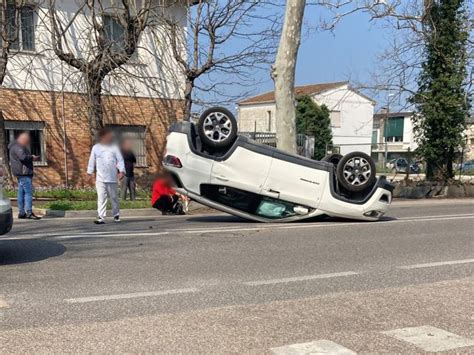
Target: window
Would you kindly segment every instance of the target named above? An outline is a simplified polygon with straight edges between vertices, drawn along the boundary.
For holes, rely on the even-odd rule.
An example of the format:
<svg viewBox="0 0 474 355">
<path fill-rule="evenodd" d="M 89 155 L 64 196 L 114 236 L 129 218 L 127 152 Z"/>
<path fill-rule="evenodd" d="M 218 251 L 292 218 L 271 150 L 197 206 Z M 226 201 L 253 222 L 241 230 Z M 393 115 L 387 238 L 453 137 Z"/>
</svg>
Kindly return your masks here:
<svg viewBox="0 0 474 355">
<path fill-rule="evenodd" d="M 133 150 L 135 155 L 137 159 L 137 167 L 147 167 L 146 150 L 146 128 L 143 126 L 112 125 L 108 125 L 108 128 L 110 128 L 114 131 L 116 135 L 119 140 L 128 139 L 132 141 L 134 149 Z"/>
<path fill-rule="evenodd" d="M 103 23 L 105 31 L 106 36 L 110 46 L 112 52 L 125 55 L 125 49 L 126 45 L 125 38 L 125 29 L 118 19 L 118 18 L 112 15 L 103 15 Z M 138 55 L 138 51 L 136 49 L 132 56 L 132 59 L 137 59 Z"/>
<path fill-rule="evenodd" d="M 387 142 L 403 142 L 404 121 L 404 117 L 390 117 L 386 123 L 384 135 Z"/>
<path fill-rule="evenodd" d="M 339 111 L 331 111 L 330 114 L 331 126 L 333 127 L 340 128 L 341 126 L 341 112 Z"/>
<path fill-rule="evenodd" d="M 8 144 L 15 141 L 15 140 L 21 132 L 26 131 L 30 132 L 31 143 L 29 148 L 32 154 L 40 157 L 39 161 L 35 161 L 35 165 L 43 165 L 47 164 L 45 143 L 44 134 L 44 128 L 45 126 L 43 122 L 29 121 L 5 121 L 5 126 L 7 141 Z"/>
<path fill-rule="evenodd" d="M 34 17 L 35 10 L 33 6 L 23 6 L 18 10 L 12 2 L 7 5 L 7 12 L 8 30 L 10 38 L 15 41 L 11 45 L 11 49 L 15 50 L 30 51 L 35 51 L 35 15 Z M 18 14 L 18 24 L 15 22 Z M 16 12 L 19 11 L 19 14 Z"/>
</svg>

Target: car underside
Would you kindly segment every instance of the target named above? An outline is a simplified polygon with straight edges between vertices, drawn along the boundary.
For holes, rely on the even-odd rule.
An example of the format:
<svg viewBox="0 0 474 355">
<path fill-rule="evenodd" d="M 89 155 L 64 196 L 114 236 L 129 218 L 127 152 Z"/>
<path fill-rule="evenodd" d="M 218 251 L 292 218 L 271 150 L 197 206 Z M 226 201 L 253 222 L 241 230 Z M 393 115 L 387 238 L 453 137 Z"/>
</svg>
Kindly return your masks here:
<svg viewBox="0 0 474 355">
<path fill-rule="evenodd" d="M 275 148 L 257 143 L 246 137 L 236 135 L 227 146 L 214 146 L 206 138 L 215 136 L 220 144 L 223 130 L 210 125 L 211 134 L 205 134 L 206 125 L 201 126 L 186 122 L 178 122 L 173 125 L 168 136 L 166 154 L 163 163 L 166 169 L 172 174 L 179 192 L 200 203 L 219 210 L 248 219 L 261 222 L 287 222 L 305 219 L 322 215 L 362 220 L 377 220 L 385 214 L 391 202 L 393 186 L 383 177 L 376 178 L 374 169 L 367 161 L 371 157 L 354 155 L 347 160 L 340 176 L 347 177 L 345 185 L 340 183 L 334 161 L 317 161 L 286 153 Z"/>
</svg>

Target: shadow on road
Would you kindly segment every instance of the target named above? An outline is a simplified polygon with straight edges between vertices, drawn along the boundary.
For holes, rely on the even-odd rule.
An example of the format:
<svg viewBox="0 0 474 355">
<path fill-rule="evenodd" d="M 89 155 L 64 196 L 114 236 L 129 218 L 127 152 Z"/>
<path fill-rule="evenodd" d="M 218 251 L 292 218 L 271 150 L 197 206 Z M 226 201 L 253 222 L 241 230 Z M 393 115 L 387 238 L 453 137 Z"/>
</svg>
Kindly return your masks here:
<svg viewBox="0 0 474 355">
<path fill-rule="evenodd" d="M 27 239 L 23 240 L 10 240 L 0 241 L 0 265 L 9 265 L 35 262 L 62 255 L 66 249 L 62 244 L 56 242 L 33 239 Z"/>
<path fill-rule="evenodd" d="M 191 217 L 186 220 L 196 222 L 221 223 L 249 223 L 266 224 L 262 223 L 244 219 L 236 216 L 228 215 L 211 215 L 209 216 L 201 216 Z M 358 222 L 363 223 L 367 223 L 367 221 L 360 220 L 360 221 L 351 219 L 336 217 L 330 217 L 323 215 L 314 217 L 298 221 L 295 221 L 295 223 L 303 223 L 326 222 L 356 223 Z M 396 220 L 397 218 L 392 217 L 388 216 L 384 216 L 378 221 L 374 221 L 374 223 L 388 221 Z M 276 220 L 273 222 L 277 223 L 280 221 Z"/>
<path fill-rule="evenodd" d="M 223 223 L 260 223 L 253 221 L 244 219 L 236 216 L 228 215 L 212 215 L 206 216 L 200 215 L 202 216 L 198 216 L 187 218 L 187 221 L 196 222 L 202 222 Z"/>
</svg>

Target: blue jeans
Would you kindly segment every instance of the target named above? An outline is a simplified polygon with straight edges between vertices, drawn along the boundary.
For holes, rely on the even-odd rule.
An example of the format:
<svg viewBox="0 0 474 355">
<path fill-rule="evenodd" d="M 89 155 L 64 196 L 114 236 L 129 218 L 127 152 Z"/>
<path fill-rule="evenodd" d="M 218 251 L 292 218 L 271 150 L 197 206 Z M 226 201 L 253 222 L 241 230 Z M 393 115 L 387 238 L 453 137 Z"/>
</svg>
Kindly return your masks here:
<svg viewBox="0 0 474 355">
<path fill-rule="evenodd" d="M 17 200 L 18 204 L 19 214 L 26 214 L 24 213 L 31 214 L 32 212 L 32 196 L 33 192 L 32 177 L 28 176 L 18 176 L 18 191 Z"/>
</svg>

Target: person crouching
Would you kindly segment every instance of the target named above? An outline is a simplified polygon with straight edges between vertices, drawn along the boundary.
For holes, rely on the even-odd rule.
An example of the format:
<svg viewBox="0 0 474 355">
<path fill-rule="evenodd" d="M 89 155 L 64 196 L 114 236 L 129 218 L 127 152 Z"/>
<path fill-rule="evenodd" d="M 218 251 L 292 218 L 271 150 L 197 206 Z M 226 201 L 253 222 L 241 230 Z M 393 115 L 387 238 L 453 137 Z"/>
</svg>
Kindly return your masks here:
<svg viewBox="0 0 474 355">
<path fill-rule="evenodd" d="M 183 205 L 179 196 L 176 191 L 172 186 L 173 182 L 171 177 L 168 173 L 160 174 L 153 184 L 152 191 L 152 198 L 151 202 L 152 206 L 162 212 L 163 215 L 181 215 L 185 214 L 184 210 Z"/>
</svg>

